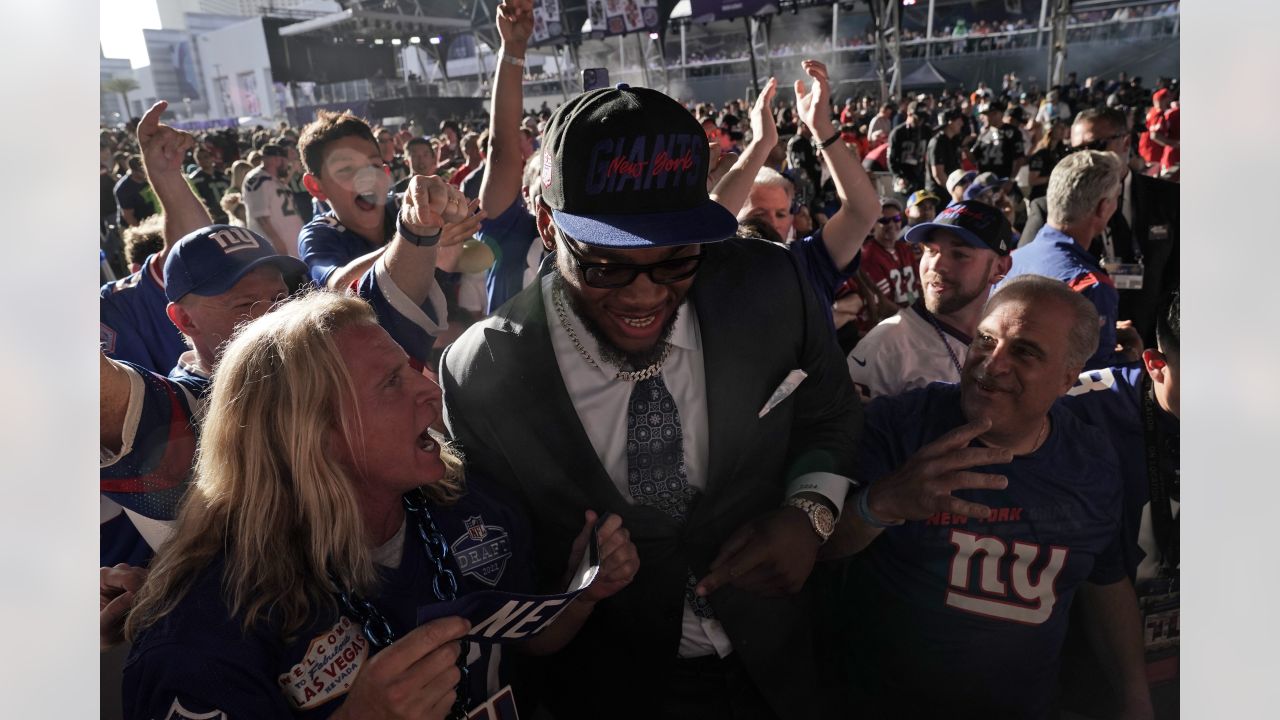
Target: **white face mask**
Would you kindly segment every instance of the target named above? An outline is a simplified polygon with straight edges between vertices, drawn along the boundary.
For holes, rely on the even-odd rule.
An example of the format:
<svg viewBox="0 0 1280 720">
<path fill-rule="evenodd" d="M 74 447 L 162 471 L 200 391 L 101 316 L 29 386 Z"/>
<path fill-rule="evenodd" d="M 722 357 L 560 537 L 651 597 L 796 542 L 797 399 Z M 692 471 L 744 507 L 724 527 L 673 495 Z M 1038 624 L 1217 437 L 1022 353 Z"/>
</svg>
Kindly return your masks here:
<svg viewBox="0 0 1280 720">
<path fill-rule="evenodd" d="M 385 172 L 372 166 L 367 166 L 357 171 L 353 181 L 353 188 L 358 195 L 370 203 L 374 203 L 379 195 L 386 193 Z"/>
</svg>

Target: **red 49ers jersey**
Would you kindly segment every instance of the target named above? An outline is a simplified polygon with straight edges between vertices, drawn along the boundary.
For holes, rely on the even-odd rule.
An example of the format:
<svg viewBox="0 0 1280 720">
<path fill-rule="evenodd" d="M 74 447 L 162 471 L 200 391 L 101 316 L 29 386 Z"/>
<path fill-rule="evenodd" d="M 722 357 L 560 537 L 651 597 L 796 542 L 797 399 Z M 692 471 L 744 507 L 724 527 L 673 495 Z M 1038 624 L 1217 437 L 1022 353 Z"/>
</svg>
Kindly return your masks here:
<svg viewBox="0 0 1280 720">
<path fill-rule="evenodd" d="M 921 296 L 921 288 L 917 274 L 918 260 L 908 243 L 900 240 L 895 242 L 892 254 L 873 239 L 868 239 L 864 244 L 861 255 L 861 266 L 868 277 L 882 293 L 891 299 L 901 307 L 907 307 L 917 298 Z"/>
</svg>

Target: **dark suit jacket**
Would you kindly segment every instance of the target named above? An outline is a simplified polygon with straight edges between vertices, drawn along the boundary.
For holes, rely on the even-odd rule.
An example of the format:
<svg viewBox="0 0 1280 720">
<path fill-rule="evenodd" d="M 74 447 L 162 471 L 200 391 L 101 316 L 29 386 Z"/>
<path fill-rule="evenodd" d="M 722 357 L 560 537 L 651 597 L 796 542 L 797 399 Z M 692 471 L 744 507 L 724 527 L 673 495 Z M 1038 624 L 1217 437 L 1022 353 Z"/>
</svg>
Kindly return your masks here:
<svg viewBox="0 0 1280 720">
<path fill-rule="evenodd" d="M 664 690 L 662 673 L 677 655 L 687 570 L 701 578 L 729 535 L 745 523 L 779 508 L 787 480 L 809 471 L 828 471 L 852 477 L 862 412 L 834 336 L 791 253 L 765 241 L 735 239 L 711 245 L 689 294 L 698 316 L 706 372 L 709 448 L 707 487 L 683 526 L 659 510 L 627 503 L 601 465 L 567 393 L 552 348 L 539 283 L 525 289 L 490 318 L 470 328 L 446 352 L 440 365 L 449 433 L 461 444 L 468 468 L 500 482 L 522 498 L 531 520 L 539 578 L 550 586 L 561 584 L 571 543 L 582 527 L 584 509 L 620 514 L 640 553 L 641 567 L 630 587 L 598 604 L 586 626 L 571 645 L 546 664 L 544 689 L 576 710 L 556 717 L 650 717 L 645 704 Z M 816 687 L 831 668 L 815 662 L 811 591 L 784 598 L 765 598 L 726 586 L 711 596 L 711 604 L 757 688 L 781 717 L 827 717 L 832 704 Z M 775 388 L 797 367 L 809 374 L 795 392 L 761 419 L 757 416 Z"/>
<path fill-rule="evenodd" d="M 1155 321 L 1162 298 L 1178 287 L 1180 274 L 1179 261 L 1179 186 L 1175 183 L 1134 173 L 1131 185 L 1133 223 L 1132 228 L 1118 209 L 1109 222 L 1117 254 L 1123 262 L 1135 262 L 1133 246 L 1141 249 L 1144 265 L 1143 289 L 1139 291 L 1120 290 L 1120 319 L 1131 319 L 1142 336 L 1146 346 L 1155 347 Z M 1030 243 L 1047 220 L 1047 200 L 1043 197 L 1029 202 L 1027 221 L 1019 241 L 1019 248 Z M 1096 239 L 1089 251 L 1098 257 L 1102 251 L 1102 242 Z"/>
</svg>

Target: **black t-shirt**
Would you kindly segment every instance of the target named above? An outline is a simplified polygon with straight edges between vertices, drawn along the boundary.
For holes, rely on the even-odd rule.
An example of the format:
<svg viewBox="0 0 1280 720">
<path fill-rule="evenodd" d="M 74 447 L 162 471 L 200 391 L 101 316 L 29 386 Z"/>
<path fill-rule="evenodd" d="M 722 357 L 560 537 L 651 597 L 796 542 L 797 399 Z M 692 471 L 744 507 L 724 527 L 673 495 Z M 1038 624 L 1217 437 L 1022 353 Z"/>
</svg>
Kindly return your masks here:
<svg viewBox="0 0 1280 720">
<path fill-rule="evenodd" d="M 945 132 L 937 132 L 929 142 L 927 152 L 927 166 L 925 171 L 926 189 L 939 194 L 940 197 L 946 197 L 945 185 L 937 183 L 933 175 L 933 165 L 944 165 L 944 178 L 948 176 L 954 171 L 961 168 L 961 156 L 960 147 L 962 138 L 958 133 L 954 138 L 946 137 Z"/>
<path fill-rule="evenodd" d="M 1055 148 L 1044 148 L 1031 155 L 1028 161 L 1029 171 L 1038 173 L 1042 177 L 1048 177 L 1057 163 L 1061 161 L 1067 154 L 1067 145 L 1060 144 Z M 1031 186 L 1029 199 L 1034 199 L 1045 196 L 1047 192 L 1047 184 Z"/>
<path fill-rule="evenodd" d="M 302 220 L 304 224 L 310 221 L 315 215 L 314 208 L 312 202 L 312 197 L 303 183 L 301 173 L 295 173 L 290 179 L 287 186 L 293 196 L 295 209 Z"/>
<path fill-rule="evenodd" d="M 787 144 L 787 151 L 788 161 L 793 168 L 803 171 L 808 178 L 812 189 L 819 185 L 821 177 L 820 160 L 810 138 L 797 134 L 790 139 Z"/>
<path fill-rule="evenodd" d="M 1020 129 L 1010 123 L 1003 123 L 993 132 L 989 130 L 983 133 L 976 147 L 975 157 L 981 172 L 994 172 L 1000 177 L 1010 177 L 1015 159 L 1025 156 L 1024 140 Z"/>
<path fill-rule="evenodd" d="M 132 179 L 129 174 L 125 174 L 116 184 L 114 188 L 114 199 L 119 210 L 132 209 L 136 225 L 157 211 L 157 202 L 148 182 L 138 182 Z M 126 226 L 122 213 L 117 217 L 122 228 Z"/>
<path fill-rule="evenodd" d="M 100 172 L 100 211 L 103 218 L 116 213 L 116 203 L 114 193 L 114 189 L 116 181 L 111 172 Z"/>
<path fill-rule="evenodd" d="M 206 172 L 198 168 L 188 176 L 197 194 L 206 206 L 215 224 L 226 224 L 228 219 L 226 214 L 221 207 L 221 199 L 230 186 L 230 180 L 221 172 Z"/>
</svg>

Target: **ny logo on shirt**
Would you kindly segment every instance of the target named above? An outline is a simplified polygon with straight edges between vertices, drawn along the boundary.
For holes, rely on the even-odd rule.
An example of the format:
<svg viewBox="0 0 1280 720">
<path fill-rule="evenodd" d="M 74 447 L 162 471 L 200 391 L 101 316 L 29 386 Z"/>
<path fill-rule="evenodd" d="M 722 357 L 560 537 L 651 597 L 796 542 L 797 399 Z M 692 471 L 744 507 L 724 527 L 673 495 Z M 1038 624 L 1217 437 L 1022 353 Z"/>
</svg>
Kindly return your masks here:
<svg viewBox="0 0 1280 720">
<path fill-rule="evenodd" d="M 1017 540 L 1012 543 L 1012 558 L 1006 558 L 1009 549 L 1004 540 L 993 536 L 984 536 L 960 530 L 951 530 L 950 541 L 956 552 L 952 559 L 945 605 L 982 616 L 1038 626 L 1049 619 L 1057 599 L 1054 583 L 1067 558 L 1068 548 L 1051 546 L 1048 560 L 1034 583 L 1031 578 L 1031 567 L 1039 558 L 1042 546 Z M 980 554 L 981 558 L 978 575 L 978 594 L 970 588 L 971 566 Z M 1015 597 L 1011 597 L 1009 590 L 1010 583 Z"/>
<path fill-rule="evenodd" d="M 246 229 L 237 227 L 229 227 L 211 234 L 210 237 L 217 242 L 221 250 L 226 254 L 249 249 L 256 249 L 260 247 L 259 241 Z"/>
</svg>

